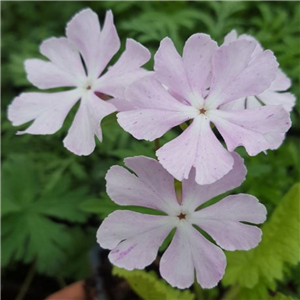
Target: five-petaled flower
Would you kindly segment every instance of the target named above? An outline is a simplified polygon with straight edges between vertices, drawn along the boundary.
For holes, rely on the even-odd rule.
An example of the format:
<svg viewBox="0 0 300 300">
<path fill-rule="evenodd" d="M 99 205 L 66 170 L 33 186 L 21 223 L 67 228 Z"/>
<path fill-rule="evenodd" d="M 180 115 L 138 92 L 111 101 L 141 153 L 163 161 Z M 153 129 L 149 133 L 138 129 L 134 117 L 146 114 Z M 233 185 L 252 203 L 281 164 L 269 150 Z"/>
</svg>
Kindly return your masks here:
<svg viewBox="0 0 300 300">
<path fill-rule="evenodd" d="M 191 119 L 189 127 L 179 136 L 159 149 L 156 153 L 161 164 L 178 180 L 188 179 L 193 166 L 196 170 L 196 181 L 200 184 L 207 184 L 212 183 L 221 178 L 231 170 L 234 162 L 231 152 L 237 147 L 243 145 L 250 155 L 255 155 L 269 149 L 274 149 L 278 146 L 274 139 L 278 134 L 283 135 L 290 126 L 289 114 L 280 106 L 263 106 L 252 109 L 234 110 L 222 109 L 222 105 L 241 98 L 260 94 L 268 89 L 275 78 L 278 71 L 278 64 L 272 52 L 268 50 L 257 53 L 257 41 L 239 40 L 220 47 L 206 34 L 194 34 L 187 41 L 184 47 L 182 57 L 178 54 L 170 38 L 164 38 L 155 56 L 155 74 L 143 78 L 135 82 L 127 89 L 126 98 L 132 105 L 132 109 L 118 113 L 118 121 L 120 125 L 137 139 L 153 140 L 160 137 L 170 129 Z M 210 124 L 213 123 L 225 141 L 228 152 L 222 145 L 215 135 Z"/>
<path fill-rule="evenodd" d="M 105 75 L 103 72 L 109 62 L 120 48 L 120 41 L 113 20 L 112 11 L 107 12 L 104 24 L 101 31 L 97 14 L 89 9 L 85 9 L 73 17 L 66 27 L 66 37 L 56 38 L 51 38 L 43 42 L 40 47 L 40 52 L 51 61 L 46 61 L 38 59 L 29 59 L 25 61 L 25 68 L 30 82 L 40 89 L 44 89 L 64 87 L 73 87 L 72 90 L 50 93 L 23 93 L 13 101 L 8 110 L 8 116 L 13 125 L 20 125 L 34 120 L 31 126 L 17 134 L 52 134 L 60 129 L 67 115 L 74 105 L 81 99 L 79 108 L 72 124 L 64 141 L 65 148 L 78 155 L 89 155 L 95 149 L 95 136 L 102 142 L 102 132 L 99 124 L 103 118 L 117 110 L 116 107 L 120 99 L 124 98 L 124 91 L 132 82 L 146 75 L 147 71 L 140 67 L 150 59 L 150 53 L 144 46 L 129 38 L 126 43 L 126 49 L 117 62 L 106 71 Z M 109 101 L 104 101 L 106 97 L 102 97 L 104 94 L 114 98 Z"/>
<path fill-rule="evenodd" d="M 258 224 L 264 222 L 266 218 L 266 209 L 255 197 L 245 194 L 229 196 L 214 204 L 203 208 L 202 205 L 212 198 L 240 185 L 245 178 L 246 170 L 240 157 L 233 153 L 234 164 L 232 170 L 221 179 L 212 184 L 199 186 L 195 181 L 195 170 L 193 169 L 188 180 L 182 180 L 182 200 L 176 197 L 174 186 L 174 178 L 155 160 L 141 156 L 125 159 L 125 165 L 132 170 L 134 174 L 119 166 L 114 166 L 107 172 L 107 191 L 112 200 L 122 206 L 132 205 L 150 208 L 161 211 L 165 215 L 149 215 L 126 210 L 118 210 L 109 215 L 102 223 L 97 233 L 97 240 L 101 247 L 111 250 L 109 260 L 115 265 L 129 270 L 136 269 L 142 269 L 151 264 L 155 259 L 160 246 L 172 230 L 176 229 L 172 242 L 162 256 L 160 262 L 160 272 L 162 277 L 173 286 L 184 288 L 191 286 L 194 281 L 194 270 L 198 281 L 203 288 L 212 288 L 218 283 L 224 274 L 226 263 L 226 258 L 223 252 L 218 246 L 230 251 L 239 250 L 248 250 L 257 246 L 261 239 L 261 230 L 255 226 L 243 222 Z M 198 228 L 207 232 L 217 244 L 210 241 L 199 232 Z"/>
</svg>

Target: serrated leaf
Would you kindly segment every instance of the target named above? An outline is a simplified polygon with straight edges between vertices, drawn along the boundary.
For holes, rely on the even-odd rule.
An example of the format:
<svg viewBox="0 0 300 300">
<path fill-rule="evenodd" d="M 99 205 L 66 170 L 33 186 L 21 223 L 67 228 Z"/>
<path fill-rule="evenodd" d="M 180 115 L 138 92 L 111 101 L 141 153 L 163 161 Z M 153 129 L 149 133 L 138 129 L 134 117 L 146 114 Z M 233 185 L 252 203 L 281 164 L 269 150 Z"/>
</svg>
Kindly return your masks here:
<svg viewBox="0 0 300 300">
<path fill-rule="evenodd" d="M 294 266 L 300 261 L 299 240 L 300 214 L 299 216 L 300 184 L 295 184 L 277 206 L 270 219 L 262 228 L 263 232 L 262 242 L 256 248 L 246 252 L 227 252 L 228 266 L 224 277 L 222 281 L 224 285 L 230 285 L 237 284 L 242 287 L 252 289 L 262 281 L 267 288 L 275 289 L 276 280 L 282 280 L 285 266 Z"/>
<path fill-rule="evenodd" d="M 22 261 L 27 264 L 35 260 L 37 271 L 47 274 L 55 274 L 61 263 L 66 258 L 72 239 L 69 227 L 59 222 L 59 219 L 64 221 L 75 222 L 85 222 L 88 215 L 79 209 L 79 205 L 83 200 L 87 198 L 87 190 L 80 188 L 70 190 L 70 180 L 65 176 L 55 183 L 52 189 L 45 191 L 45 185 L 41 181 L 40 170 L 31 159 L 23 155 L 13 156 L 4 163 L 3 168 L 3 175 L 4 181 L 2 203 L 3 210 L 2 211 L 2 266 L 5 266 L 14 261 Z"/>
<path fill-rule="evenodd" d="M 155 272 L 151 271 L 147 272 L 143 270 L 137 270 L 129 271 L 120 268 L 114 267 L 113 270 L 113 275 L 125 278 L 131 287 L 142 299 L 147 300 L 192 300 L 196 298 L 194 296 L 189 290 L 183 291 L 170 287 L 165 281 L 158 278 Z"/>
</svg>

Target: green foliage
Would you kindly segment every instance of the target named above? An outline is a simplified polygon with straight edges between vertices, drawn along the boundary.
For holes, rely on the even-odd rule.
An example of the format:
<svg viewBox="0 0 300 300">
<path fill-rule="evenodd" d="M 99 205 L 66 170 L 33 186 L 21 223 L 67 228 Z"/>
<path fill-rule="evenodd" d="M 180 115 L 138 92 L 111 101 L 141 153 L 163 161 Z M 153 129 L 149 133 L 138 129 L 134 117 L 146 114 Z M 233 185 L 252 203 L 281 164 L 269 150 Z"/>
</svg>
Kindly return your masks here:
<svg viewBox="0 0 300 300">
<path fill-rule="evenodd" d="M 153 271 L 148 272 L 141 270 L 137 270 L 129 271 L 120 268 L 114 267 L 113 270 L 113 275 L 125 278 L 131 287 L 142 299 L 147 300 L 193 300 L 194 296 L 189 290 L 181 291 L 171 287 L 163 280 L 159 279 Z"/>
<path fill-rule="evenodd" d="M 300 28 L 300 3 L 291 1 L 266 2 L 262 1 L 114 1 L 67 1 L 62 9 L 60 2 L 26 1 L 2 1 L 2 41 L 1 45 L 2 59 L 2 103 L 1 118 L 3 176 L 2 182 L 2 266 L 5 270 L 10 268 L 18 262 L 29 263 L 35 260 L 37 271 L 56 277 L 84 278 L 89 272 L 87 253 L 95 242 L 95 232 L 101 220 L 116 209 L 131 209 L 148 213 L 153 212 L 130 207 L 119 207 L 110 200 L 105 193 L 105 174 L 113 164 L 122 164 L 123 158 L 138 155 L 154 156 L 154 143 L 136 140 L 117 125 L 115 114 L 105 118 L 102 123 L 104 138 L 102 144 L 98 143 L 95 152 L 88 157 L 78 157 L 67 151 L 62 144 L 77 107 L 72 110 L 63 127 L 58 133 L 48 136 L 15 135 L 16 130 L 6 118 L 7 105 L 21 92 L 36 91 L 26 79 L 23 65 L 26 58 L 40 57 L 38 46 L 46 38 L 63 35 L 66 23 L 78 10 L 88 7 L 94 8 L 102 21 L 107 9 L 113 9 L 117 29 L 123 46 L 127 38 L 135 38 L 149 48 L 154 55 L 160 40 L 166 36 L 171 37 L 180 53 L 185 40 L 192 34 L 198 32 L 208 33 L 221 44 L 225 35 L 234 28 L 240 33 L 248 33 L 256 37 L 264 47 L 273 50 L 282 68 L 292 79 L 291 92 L 300 98 L 300 46 L 299 42 Z M 299 237 L 296 229 L 291 227 L 296 221 L 297 204 L 287 198 L 279 201 L 293 183 L 300 180 L 299 142 L 300 124 L 300 101 L 292 114 L 293 125 L 282 147 L 278 150 L 252 157 L 239 150 L 245 159 L 248 170 L 247 180 L 236 192 L 251 193 L 266 205 L 271 218 L 263 228 L 264 236 L 259 248 L 246 252 L 228 253 L 228 267 L 224 282 L 230 285 L 231 300 L 262 300 L 284 297 L 278 293 L 273 298 L 268 295 L 267 287 L 274 290 L 275 282 L 280 281 L 277 290 L 287 294 L 296 295 L 291 289 L 299 291 L 299 271 L 289 268 L 296 263 L 296 251 L 299 247 Z M 160 138 L 160 146 L 177 136 L 181 129 L 177 128 Z M 223 288 L 216 288 L 205 300 L 216 299 L 224 294 Z M 146 67 L 152 68 L 153 59 Z M 168 239 L 161 249 L 168 245 Z"/>
<path fill-rule="evenodd" d="M 247 289 L 254 289 L 252 290 L 261 293 L 266 292 L 267 288 L 274 290 L 276 286 L 276 280 L 282 280 L 284 275 L 285 267 L 298 264 L 300 260 L 299 245 L 299 231 L 300 223 L 299 206 L 300 184 L 295 184 L 285 197 L 281 201 L 273 213 L 269 221 L 262 227 L 263 233 L 263 238 L 261 243 L 255 249 L 245 252 L 227 252 L 228 266 L 224 277 L 222 281 L 224 285 L 237 285 L 242 288 L 247 288 L 243 290 L 244 295 L 253 291 Z"/>
<path fill-rule="evenodd" d="M 275 300 L 297 300 L 297 299 L 284 295 L 280 293 L 278 293 L 274 296 L 276 297 L 269 297 L 270 300 L 272 299 Z"/>
<path fill-rule="evenodd" d="M 3 168 L 2 191 L 2 268 L 12 261 L 19 261 L 28 262 L 35 261 L 37 270 L 43 273 L 49 274 L 53 274 L 65 259 L 68 253 L 68 248 L 74 243 L 70 228 L 66 225 L 66 221 L 69 222 L 83 223 L 87 220 L 87 215 L 77 206 L 87 197 L 87 192 L 85 188 L 69 189 L 70 184 L 68 176 L 53 181 L 53 176 L 57 177 L 55 172 L 48 178 L 46 186 L 42 183 L 40 174 L 43 170 L 37 169 L 34 165 L 32 160 L 24 155 L 20 156 L 13 156 L 4 163 Z M 64 222 L 59 222 L 59 220 L 64 220 Z M 53 182 L 51 186 L 48 185 Z"/>
</svg>

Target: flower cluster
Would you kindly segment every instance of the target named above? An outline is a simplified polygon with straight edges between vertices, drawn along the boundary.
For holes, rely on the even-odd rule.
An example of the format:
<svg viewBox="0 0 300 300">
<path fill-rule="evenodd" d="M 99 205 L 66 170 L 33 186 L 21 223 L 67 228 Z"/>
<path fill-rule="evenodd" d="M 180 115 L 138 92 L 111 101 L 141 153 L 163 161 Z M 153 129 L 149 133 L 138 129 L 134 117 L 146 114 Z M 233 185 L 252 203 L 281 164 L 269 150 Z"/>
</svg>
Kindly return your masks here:
<svg viewBox="0 0 300 300">
<path fill-rule="evenodd" d="M 120 41 L 114 25 L 112 12 L 108 10 L 102 30 L 95 12 L 85 9 L 73 17 L 66 27 L 66 37 L 48 39 L 41 44 L 40 52 L 50 60 L 30 59 L 25 62 L 25 68 L 30 82 L 40 89 L 67 87 L 71 89 L 50 93 L 24 93 L 14 99 L 8 110 L 8 117 L 15 126 L 34 121 L 29 127 L 17 134 L 53 134 L 59 130 L 72 107 L 80 100 L 80 105 L 64 142 L 65 147 L 77 155 L 89 155 L 95 149 L 95 136 L 102 142 L 101 119 L 118 110 L 117 118 L 121 127 L 136 138 L 152 141 L 161 137 L 173 127 L 183 124 L 187 127 L 180 135 L 157 150 L 158 161 L 142 156 L 125 159 L 125 166 L 133 172 L 119 166 L 113 166 L 107 173 L 107 192 L 113 201 L 122 206 L 134 205 L 154 209 L 162 213 L 149 215 L 126 210 L 115 211 L 104 220 L 97 233 L 97 241 L 103 248 L 110 249 L 109 259 L 114 264 L 129 270 L 145 268 L 155 260 L 160 246 L 174 228 L 175 235 L 160 261 L 160 272 L 162 277 L 173 286 L 187 289 L 194 281 L 194 271 L 200 285 L 205 288 L 212 288 L 219 282 L 225 272 L 226 258 L 220 247 L 228 251 L 248 250 L 257 246 L 261 239 L 261 231 L 255 224 L 262 224 L 266 218 L 266 209 L 255 197 L 245 194 L 229 196 L 211 205 L 209 200 L 241 185 L 247 173 L 242 158 L 233 150 L 242 145 L 250 156 L 277 148 L 281 145 L 291 124 L 289 116 L 296 98 L 286 90 L 291 86 L 290 80 L 279 68 L 273 52 L 264 49 L 253 37 L 246 35 L 238 36 L 234 29 L 226 37 L 221 47 L 207 35 L 199 33 L 192 35 L 186 42 L 181 57 L 170 38 L 163 39 L 154 57 L 154 72 L 147 71 L 141 67 L 150 59 L 150 52 L 142 45 L 131 39 L 127 40 L 125 50 L 116 63 L 105 70 L 109 62 L 120 48 Z M 182 189 L 176 193 L 174 186 L 175 179 L 182 181 Z M 220 137 L 225 141 L 226 149 L 222 144 Z M 202 231 L 211 236 L 209 240 Z"/>
</svg>

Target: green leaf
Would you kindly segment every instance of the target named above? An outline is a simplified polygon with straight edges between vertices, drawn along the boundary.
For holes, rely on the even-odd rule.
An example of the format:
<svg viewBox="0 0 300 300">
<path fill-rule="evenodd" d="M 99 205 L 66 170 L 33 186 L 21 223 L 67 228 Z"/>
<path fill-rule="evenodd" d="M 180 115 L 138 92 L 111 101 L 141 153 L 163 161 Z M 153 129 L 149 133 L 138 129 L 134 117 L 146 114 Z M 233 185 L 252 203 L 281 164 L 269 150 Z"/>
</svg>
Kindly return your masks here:
<svg viewBox="0 0 300 300">
<path fill-rule="evenodd" d="M 268 300 L 298 300 L 300 299 L 293 298 L 289 296 L 285 295 L 281 293 L 278 293 L 274 296 L 276 297 L 271 297 L 270 295 Z"/>
<path fill-rule="evenodd" d="M 48 274 L 55 274 L 61 263 L 65 260 L 73 238 L 71 232 L 70 227 L 65 225 L 59 221 L 78 222 L 85 222 L 88 215 L 79 209 L 79 205 L 83 200 L 87 198 L 87 191 L 83 188 L 70 189 L 70 181 L 67 176 L 61 176 L 60 180 L 57 180 L 57 172 L 53 173 L 55 177 L 53 186 L 50 190 L 46 189 L 47 183 L 52 180 L 51 175 L 47 177 L 46 183 L 43 183 L 40 169 L 33 160 L 23 155 L 11 156 L 4 164 L 3 169 L 2 220 L 2 266 L 6 266 L 10 263 L 16 261 L 22 261 L 26 264 L 35 260 L 37 269 L 40 272 Z"/>
<path fill-rule="evenodd" d="M 164 280 L 159 279 L 154 271 L 147 272 L 143 270 L 137 270 L 129 271 L 120 268 L 114 267 L 113 270 L 113 275 L 125 278 L 135 293 L 145 300 L 151 300 L 155 299 L 164 300 L 191 300 L 195 299 L 193 294 L 189 290 L 183 291 L 178 290 L 168 285 Z"/>
<path fill-rule="evenodd" d="M 256 248 L 246 252 L 227 252 L 228 266 L 224 277 L 222 281 L 224 285 L 230 285 L 237 284 L 241 287 L 252 289 L 260 283 L 262 283 L 269 288 L 274 289 L 276 285 L 276 280 L 283 280 L 285 266 L 295 266 L 300 261 L 299 242 L 299 229 L 300 225 L 299 204 L 300 184 L 295 184 L 277 206 L 270 219 L 262 228 L 263 234 L 262 241 Z"/>
</svg>

